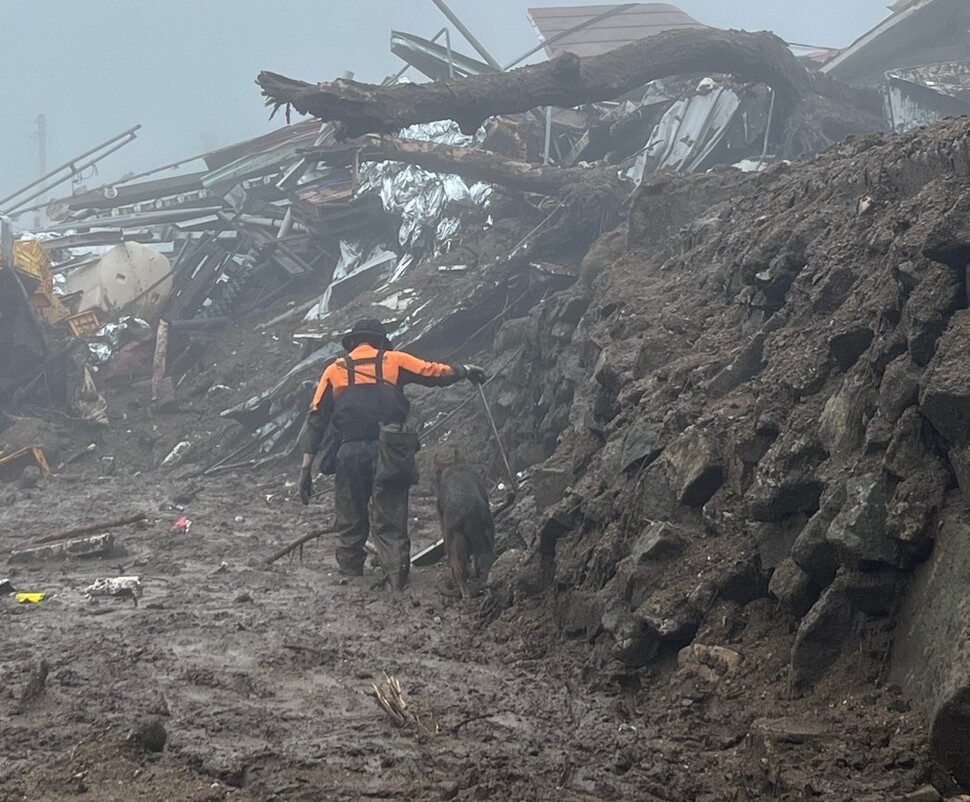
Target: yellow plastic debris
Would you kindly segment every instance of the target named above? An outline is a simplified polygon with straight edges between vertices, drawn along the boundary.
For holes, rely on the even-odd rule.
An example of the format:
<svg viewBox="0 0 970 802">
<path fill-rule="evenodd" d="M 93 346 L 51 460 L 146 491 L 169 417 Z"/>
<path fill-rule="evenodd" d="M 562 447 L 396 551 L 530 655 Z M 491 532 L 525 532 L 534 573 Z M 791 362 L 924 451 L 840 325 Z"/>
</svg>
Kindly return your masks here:
<svg viewBox="0 0 970 802">
<path fill-rule="evenodd" d="M 15 601 L 20 604 L 27 603 L 38 603 L 44 600 L 46 593 L 42 592 L 19 592 L 14 594 Z"/>
<path fill-rule="evenodd" d="M 33 307 L 48 323 L 55 324 L 72 314 L 53 291 L 54 287 L 51 261 L 38 240 L 19 240 L 14 243 L 14 265 L 19 272 L 30 279 L 34 286 L 30 301 Z"/>
</svg>

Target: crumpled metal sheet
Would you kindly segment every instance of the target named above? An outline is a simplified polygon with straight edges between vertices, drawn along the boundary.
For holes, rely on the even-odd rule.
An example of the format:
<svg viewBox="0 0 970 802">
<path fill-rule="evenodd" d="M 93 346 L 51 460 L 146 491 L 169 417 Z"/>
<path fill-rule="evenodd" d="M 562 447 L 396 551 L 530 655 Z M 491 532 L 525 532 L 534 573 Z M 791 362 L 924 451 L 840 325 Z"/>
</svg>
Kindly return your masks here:
<svg viewBox="0 0 970 802">
<path fill-rule="evenodd" d="M 145 320 L 126 316 L 113 323 L 108 323 L 102 326 L 95 335 L 96 339 L 87 344 L 94 365 L 100 365 L 108 362 L 119 348 L 125 341 L 133 339 L 135 331 L 140 330 L 141 337 L 151 332 L 151 327 Z"/>
<path fill-rule="evenodd" d="M 706 78 L 698 84 L 699 94 L 680 99 L 671 106 L 658 124 L 651 137 L 631 168 L 624 174 L 636 184 L 640 184 L 645 174 L 665 169 L 690 172 L 698 169 L 724 136 L 740 107 L 740 98 L 731 88 L 718 86 L 711 78 Z"/>
<path fill-rule="evenodd" d="M 402 248 L 408 249 L 416 245 L 425 230 L 437 230 L 450 204 L 484 208 L 491 196 L 492 189 L 490 185 L 478 182 L 470 185 L 457 175 L 430 172 L 418 167 L 397 162 L 370 163 L 362 168 L 360 192 L 379 191 L 384 207 L 388 212 L 401 215 L 402 221 L 398 239 Z M 452 120 L 415 125 L 401 131 L 401 138 L 468 147 L 480 140 L 481 132 L 474 137 L 463 134 Z M 453 238 L 457 232 L 450 223 L 445 230 L 448 239 Z M 436 237 L 435 247 L 440 247 L 442 240 Z"/>
<path fill-rule="evenodd" d="M 323 294 L 304 317 L 304 321 L 322 320 L 332 309 L 334 289 L 348 279 L 371 270 L 378 270 L 385 275 L 392 269 L 380 267 L 392 261 L 398 263 L 398 258 L 395 253 L 381 246 L 373 247 L 364 259 L 360 243 L 340 240 L 341 257 L 334 270 L 332 280 Z"/>
</svg>

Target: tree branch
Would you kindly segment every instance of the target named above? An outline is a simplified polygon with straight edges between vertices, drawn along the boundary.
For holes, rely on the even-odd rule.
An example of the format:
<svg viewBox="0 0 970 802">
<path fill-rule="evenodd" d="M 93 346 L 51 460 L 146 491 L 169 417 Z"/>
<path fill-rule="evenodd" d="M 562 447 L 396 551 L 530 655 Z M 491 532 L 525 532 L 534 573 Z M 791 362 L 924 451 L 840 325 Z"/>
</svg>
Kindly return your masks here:
<svg viewBox="0 0 970 802">
<path fill-rule="evenodd" d="M 432 172 L 455 174 L 470 180 L 499 184 L 513 190 L 556 196 L 568 185 L 586 181 L 592 173 L 603 172 L 598 168 L 569 168 L 543 167 L 513 160 L 486 150 L 446 145 L 414 140 L 406 140 L 393 136 L 375 136 L 371 135 L 346 142 L 338 146 L 306 149 L 300 153 L 313 160 L 323 161 L 332 166 L 347 166 L 359 162 L 398 161 L 416 165 Z M 617 168 L 611 167 L 608 172 L 615 173 Z"/>
<path fill-rule="evenodd" d="M 568 52 L 551 61 L 506 72 L 424 84 L 370 85 L 342 79 L 327 83 L 312 84 L 264 71 L 256 79 L 269 105 L 276 109 L 289 104 L 298 111 L 326 120 L 345 122 L 349 137 L 369 132 L 394 132 L 412 124 L 453 118 L 465 133 L 473 133 L 489 116 L 527 111 L 545 105 L 567 108 L 617 97 L 655 79 L 701 72 L 729 73 L 743 80 L 764 82 L 772 86 L 783 106 L 790 108 L 814 92 L 812 77 L 798 62 L 782 40 L 772 34 L 708 29 L 673 30 L 599 55 L 582 59 Z"/>
</svg>

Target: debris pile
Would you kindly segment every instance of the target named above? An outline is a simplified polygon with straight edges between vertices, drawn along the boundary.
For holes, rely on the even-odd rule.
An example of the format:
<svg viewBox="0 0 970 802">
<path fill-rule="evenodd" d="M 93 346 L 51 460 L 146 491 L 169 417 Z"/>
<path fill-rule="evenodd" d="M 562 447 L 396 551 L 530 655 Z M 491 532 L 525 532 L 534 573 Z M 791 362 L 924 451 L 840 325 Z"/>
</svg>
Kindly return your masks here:
<svg viewBox="0 0 970 802">
<path fill-rule="evenodd" d="M 429 359 L 488 363 L 488 426 L 465 415 L 455 390 L 415 406 L 415 425 L 519 491 L 495 533 L 500 554 L 487 580 L 482 634 L 533 669 L 555 649 L 590 685 L 589 709 L 555 707 L 569 676 L 543 662 L 544 727 L 568 718 L 610 758 L 608 782 L 564 748 L 555 784 L 593 795 L 719 798 L 727 782 L 743 798 L 874 794 L 913 799 L 970 789 L 968 608 L 965 573 L 970 563 L 970 393 L 967 389 L 970 124 L 958 119 L 897 135 L 962 103 L 965 69 L 922 64 L 920 41 L 895 59 L 886 51 L 913 23 L 964 19 L 949 0 L 906 3 L 870 37 L 808 69 L 776 36 L 709 29 L 683 15 L 626 43 L 597 40 L 597 23 L 643 10 L 630 3 L 572 20 L 535 12 L 551 60 L 514 71 L 411 34 L 393 32 L 391 49 L 433 83 L 307 83 L 266 72 L 258 80 L 269 105 L 318 117 L 194 159 L 205 168 L 159 179 L 162 169 L 64 197 L 47 207 L 53 226 L 16 236 L 5 217 L 0 242 L 0 418 L 0 477 L 12 502 L 29 501 L 68 468 L 151 487 L 145 513 L 39 537 L 19 531 L 9 538 L 15 581 L 36 570 L 59 582 L 84 560 L 122 557 L 112 530 L 148 520 L 152 552 L 74 583 L 88 615 L 166 611 L 152 632 L 232 618 L 242 668 L 219 686 L 209 665 L 187 681 L 244 695 L 239 721 L 275 695 L 253 677 L 284 665 L 283 649 L 328 666 L 373 656 L 366 646 L 279 644 L 274 655 L 260 650 L 290 625 L 304 636 L 306 586 L 282 573 L 278 560 L 326 534 L 317 521 L 288 547 L 266 556 L 300 515 L 284 478 L 313 386 L 354 318 L 378 317 L 397 345 Z M 417 715 L 402 693 L 403 657 L 374 696 L 391 721 L 430 745 L 476 724 L 523 728 L 523 706 L 461 683 L 461 705 L 474 695 L 482 707 L 445 728 L 448 687 L 408 681 L 416 696 L 436 692 L 435 715 Z M 400 654 L 420 649 L 428 673 L 438 672 L 448 646 L 429 594 L 405 611 Z M 478 771 L 527 786 L 529 769 L 510 775 L 484 761 L 443 791 L 448 798 L 491 793 Z M 228 474 L 220 524 L 188 504 L 219 474 Z M 186 641 L 156 649 L 145 663 L 205 660 L 207 650 Z M 46 590 L 19 594 L 43 611 L 68 604 Z M 43 415 L 56 448 L 44 451 L 27 415 Z M 195 738 L 178 738 L 181 758 L 201 763 L 226 757 L 193 753 Z M 239 784 L 263 768 L 205 769 Z M 394 793 L 443 792 L 423 775 Z M 487 735 L 488 758 L 505 766 L 503 739 Z M 536 748 L 515 758 L 531 768 L 550 742 L 536 735 Z M 143 577 L 162 590 L 142 605 Z M 298 728 L 266 730 L 275 745 Z M 506 450 L 485 448 L 494 426 Z M 189 596 L 202 612 L 175 609 Z M 59 686 L 75 681 L 58 663 Z M 353 678 L 374 679 L 362 662 Z"/>
</svg>

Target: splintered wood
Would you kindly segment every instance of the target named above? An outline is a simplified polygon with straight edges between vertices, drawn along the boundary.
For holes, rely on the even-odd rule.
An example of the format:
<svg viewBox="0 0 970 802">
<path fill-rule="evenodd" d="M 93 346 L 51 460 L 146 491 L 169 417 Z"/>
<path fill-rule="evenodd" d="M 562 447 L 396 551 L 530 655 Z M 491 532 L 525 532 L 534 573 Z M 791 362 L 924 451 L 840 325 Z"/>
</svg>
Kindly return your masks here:
<svg viewBox="0 0 970 802">
<path fill-rule="evenodd" d="M 438 733 L 440 728 L 432 713 L 427 714 L 424 718 L 410 706 L 405 698 L 399 680 L 395 677 L 385 674 L 385 682 L 383 687 L 373 684 L 372 689 L 379 706 L 383 709 L 396 727 L 413 730 L 419 736 L 431 737 Z"/>
</svg>

